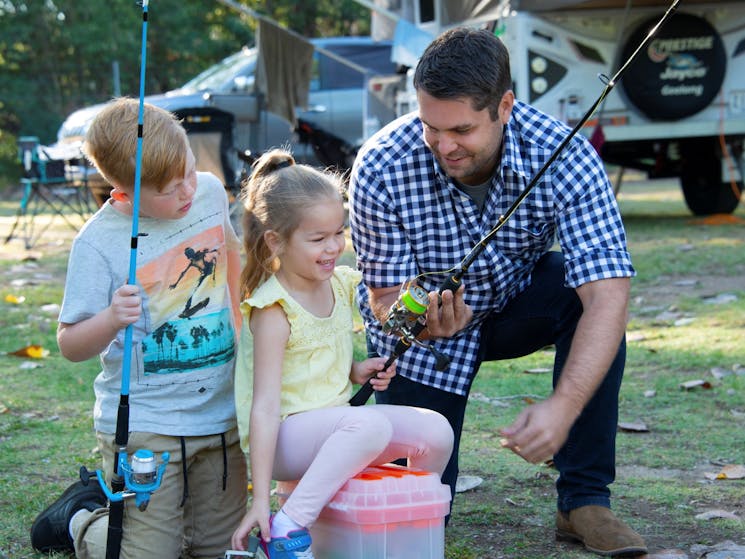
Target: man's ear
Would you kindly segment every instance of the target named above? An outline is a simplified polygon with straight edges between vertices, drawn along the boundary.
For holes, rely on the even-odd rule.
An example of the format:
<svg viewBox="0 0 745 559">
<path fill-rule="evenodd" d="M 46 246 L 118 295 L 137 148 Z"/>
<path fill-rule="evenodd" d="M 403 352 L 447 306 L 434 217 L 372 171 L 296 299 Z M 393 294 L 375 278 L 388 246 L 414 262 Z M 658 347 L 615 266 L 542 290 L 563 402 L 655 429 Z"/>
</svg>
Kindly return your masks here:
<svg viewBox="0 0 745 559">
<path fill-rule="evenodd" d="M 508 90 L 503 96 L 500 102 L 498 109 L 498 113 L 500 121 L 503 125 L 508 123 L 510 118 L 512 109 L 514 105 L 515 98 L 512 90 Z"/>
<path fill-rule="evenodd" d="M 131 201 L 128 193 L 124 191 L 117 187 L 114 187 L 110 193 L 111 198 L 118 202 L 127 203 Z"/>
</svg>

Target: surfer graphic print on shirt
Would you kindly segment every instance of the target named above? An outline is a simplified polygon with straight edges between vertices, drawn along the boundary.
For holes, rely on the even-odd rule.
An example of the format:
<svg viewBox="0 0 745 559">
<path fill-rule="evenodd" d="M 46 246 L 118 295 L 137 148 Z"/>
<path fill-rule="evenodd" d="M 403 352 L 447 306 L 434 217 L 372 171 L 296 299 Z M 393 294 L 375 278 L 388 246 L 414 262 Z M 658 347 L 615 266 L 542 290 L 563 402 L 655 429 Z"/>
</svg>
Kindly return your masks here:
<svg viewBox="0 0 745 559">
<path fill-rule="evenodd" d="M 228 267 L 224 233 L 222 227 L 213 227 L 187 239 L 153 261 L 138 268 L 137 277 L 148 299 L 153 330 L 141 343 L 144 376 L 184 374 L 190 377 L 180 380 L 188 383 L 197 380 L 194 375 L 198 370 L 219 365 L 233 359 L 235 334 L 232 326 L 229 306 L 225 302 L 228 296 L 226 276 Z"/>
</svg>

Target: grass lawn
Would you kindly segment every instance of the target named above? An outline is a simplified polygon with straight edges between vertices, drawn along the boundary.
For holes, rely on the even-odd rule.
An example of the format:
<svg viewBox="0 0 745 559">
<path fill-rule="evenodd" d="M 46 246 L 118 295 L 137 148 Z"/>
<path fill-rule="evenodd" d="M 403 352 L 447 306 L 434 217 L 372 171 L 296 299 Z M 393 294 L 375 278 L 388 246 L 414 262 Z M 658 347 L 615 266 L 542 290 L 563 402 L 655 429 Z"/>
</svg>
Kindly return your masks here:
<svg viewBox="0 0 745 559">
<path fill-rule="evenodd" d="M 703 548 L 728 540 L 745 546 L 745 479 L 709 479 L 727 465 L 745 465 L 745 208 L 742 204 L 733 219 L 694 219 L 686 209 L 675 181 L 644 181 L 627 178 L 619 196 L 637 276 L 633 281 L 628 336 L 628 359 L 621 400 L 616 483 L 612 486 L 614 509 L 646 538 L 651 551 L 678 549 L 686 557 L 699 557 Z M 55 344 L 56 312 L 61 296 L 72 229 L 56 220 L 35 247 L 27 251 L 17 239 L 0 246 L 0 286 L 0 418 L 0 558 L 38 558 L 28 543 L 28 530 L 35 516 L 73 480 L 82 464 L 93 470 L 100 464 L 91 422 L 92 382 L 99 369 L 96 360 L 75 364 L 62 359 Z M 461 474 L 482 477 L 483 483 L 473 490 L 456 495 L 451 521 L 446 532 L 447 559 L 528 559 L 592 557 L 575 545 L 554 542 L 555 471 L 547 465 L 529 465 L 498 445 L 499 432 L 528 402 L 543 399 L 550 393 L 550 374 L 539 372 L 552 366 L 553 353 L 550 348 L 523 359 L 483 365 L 472 390 L 461 451 Z M 4 240 L 10 230 L 17 201 L 0 202 L 0 236 Z M 6 354 L 33 344 L 49 352 L 41 359 Z M 697 519 L 700 514 L 716 510 L 734 514 L 737 518 Z M 358 349 L 362 349 L 362 334 L 357 334 Z"/>
</svg>

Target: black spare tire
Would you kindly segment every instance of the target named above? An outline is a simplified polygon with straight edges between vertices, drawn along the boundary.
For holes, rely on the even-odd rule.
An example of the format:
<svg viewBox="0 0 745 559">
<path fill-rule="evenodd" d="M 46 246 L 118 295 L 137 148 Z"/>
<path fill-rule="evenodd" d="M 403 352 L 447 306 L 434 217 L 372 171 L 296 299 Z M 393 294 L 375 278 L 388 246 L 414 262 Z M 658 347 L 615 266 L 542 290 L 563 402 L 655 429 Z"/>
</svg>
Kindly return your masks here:
<svg viewBox="0 0 745 559">
<path fill-rule="evenodd" d="M 623 77 L 621 85 L 630 102 L 651 120 L 675 120 L 693 115 L 707 107 L 717 95 L 724 79 L 726 68 L 726 54 L 722 39 L 713 26 L 703 18 L 689 14 L 677 13 L 672 16 L 628 69 Z M 656 16 L 639 25 L 627 40 L 622 53 L 622 60 L 627 60 L 660 18 Z"/>
</svg>

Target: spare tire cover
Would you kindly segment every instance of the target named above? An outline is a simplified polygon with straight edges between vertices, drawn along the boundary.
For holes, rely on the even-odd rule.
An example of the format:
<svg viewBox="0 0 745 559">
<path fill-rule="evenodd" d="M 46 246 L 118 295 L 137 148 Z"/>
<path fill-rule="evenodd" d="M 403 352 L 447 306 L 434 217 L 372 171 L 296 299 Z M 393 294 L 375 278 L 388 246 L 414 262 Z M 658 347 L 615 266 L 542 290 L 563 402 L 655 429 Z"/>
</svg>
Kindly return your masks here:
<svg viewBox="0 0 745 559">
<path fill-rule="evenodd" d="M 726 70 L 726 54 L 722 39 L 712 25 L 704 19 L 690 14 L 677 13 L 673 15 L 658 31 L 646 48 L 628 68 L 622 78 L 622 87 L 630 102 L 651 120 L 673 120 L 693 115 L 708 106 L 719 92 Z M 659 17 L 653 17 L 637 27 L 624 46 L 622 62 L 628 59 L 643 41 L 653 26 L 659 21 Z"/>
</svg>

